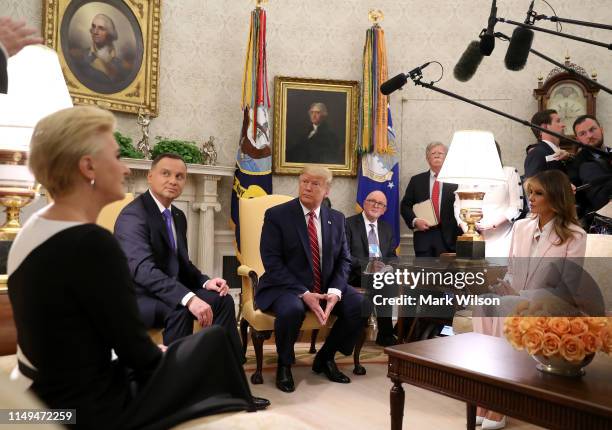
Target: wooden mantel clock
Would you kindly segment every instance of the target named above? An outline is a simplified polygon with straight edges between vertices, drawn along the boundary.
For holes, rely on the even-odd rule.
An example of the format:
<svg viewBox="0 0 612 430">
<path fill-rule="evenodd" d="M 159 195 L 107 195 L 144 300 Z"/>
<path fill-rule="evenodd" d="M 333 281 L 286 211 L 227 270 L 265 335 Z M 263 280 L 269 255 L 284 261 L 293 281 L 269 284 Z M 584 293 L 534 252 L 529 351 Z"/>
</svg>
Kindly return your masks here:
<svg viewBox="0 0 612 430">
<path fill-rule="evenodd" d="M 555 109 L 566 127 L 565 134 L 570 138 L 574 138 L 573 125 L 576 118 L 585 114 L 596 116 L 596 97 L 599 89 L 582 77 L 588 77 L 587 73 L 582 67 L 570 62 L 569 54 L 565 59 L 565 65 L 578 73 L 576 75 L 559 68 L 552 69 L 544 81 L 543 76 L 538 77 L 538 88 L 534 89 L 533 94 L 538 102 L 538 110 Z M 591 79 L 596 80 L 597 75 L 594 71 L 591 75 Z"/>
</svg>

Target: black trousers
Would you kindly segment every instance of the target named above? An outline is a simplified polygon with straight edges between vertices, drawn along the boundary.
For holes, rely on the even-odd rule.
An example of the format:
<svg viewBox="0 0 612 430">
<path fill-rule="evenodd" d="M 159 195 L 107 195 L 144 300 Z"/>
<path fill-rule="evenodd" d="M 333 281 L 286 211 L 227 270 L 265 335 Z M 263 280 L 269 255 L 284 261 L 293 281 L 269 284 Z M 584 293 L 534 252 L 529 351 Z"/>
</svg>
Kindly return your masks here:
<svg viewBox="0 0 612 430">
<path fill-rule="evenodd" d="M 174 342 L 193 333 L 193 324 L 195 317 L 188 308 L 181 305 L 173 309 L 168 306 L 162 301 L 148 297 L 144 299 L 155 301 L 155 317 L 154 328 L 163 328 L 163 341 L 165 345 L 169 345 Z M 232 346 L 239 354 L 241 361 L 244 361 L 240 337 L 237 328 L 234 303 L 232 297 L 228 294 L 222 297 L 218 292 L 199 288 L 193 291 L 197 296 L 211 306 L 213 314 L 213 325 L 218 325 L 224 328 Z M 143 300 L 142 296 L 138 300 Z"/>
</svg>

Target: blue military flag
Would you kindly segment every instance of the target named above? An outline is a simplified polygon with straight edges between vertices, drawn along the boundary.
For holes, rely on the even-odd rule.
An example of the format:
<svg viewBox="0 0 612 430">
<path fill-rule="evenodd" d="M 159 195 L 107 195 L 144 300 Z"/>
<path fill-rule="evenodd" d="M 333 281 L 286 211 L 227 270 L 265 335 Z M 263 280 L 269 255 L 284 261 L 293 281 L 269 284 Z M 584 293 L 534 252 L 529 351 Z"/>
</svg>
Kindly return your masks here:
<svg viewBox="0 0 612 430">
<path fill-rule="evenodd" d="M 257 197 L 272 193 L 271 149 L 268 113 L 270 105 L 267 78 L 266 53 L 266 14 L 264 9 L 258 7 L 252 11 L 248 46 L 246 55 L 242 89 L 242 101 L 243 119 L 239 147 L 237 152 L 235 173 L 231 199 L 231 221 L 235 229 L 237 255 L 240 261 L 239 199 Z"/>
</svg>

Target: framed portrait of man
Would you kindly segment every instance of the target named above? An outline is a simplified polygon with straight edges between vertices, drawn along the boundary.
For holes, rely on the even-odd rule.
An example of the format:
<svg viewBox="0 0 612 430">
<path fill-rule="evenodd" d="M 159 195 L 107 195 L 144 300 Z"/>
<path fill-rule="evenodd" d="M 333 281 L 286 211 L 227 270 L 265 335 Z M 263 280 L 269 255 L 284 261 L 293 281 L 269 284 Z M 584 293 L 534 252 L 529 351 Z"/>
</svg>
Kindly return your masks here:
<svg viewBox="0 0 612 430">
<path fill-rule="evenodd" d="M 279 76 L 275 78 L 274 133 L 274 148 L 273 171 L 278 174 L 299 174 L 305 164 L 321 164 L 330 168 L 335 175 L 344 176 L 355 176 L 357 170 L 355 149 L 357 134 L 359 91 L 359 83 L 355 81 L 295 78 Z"/>
<path fill-rule="evenodd" d="M 46 45 L 57 51 L 68 88 L 75 104 L 95 104 L 107 109 L 137 114 L 141 110 L 152 116 L 158 115 L 159 47 L 160 23 L 160 0 L 45 0 L 44 7 L 43 28 Z"/>
</svg>

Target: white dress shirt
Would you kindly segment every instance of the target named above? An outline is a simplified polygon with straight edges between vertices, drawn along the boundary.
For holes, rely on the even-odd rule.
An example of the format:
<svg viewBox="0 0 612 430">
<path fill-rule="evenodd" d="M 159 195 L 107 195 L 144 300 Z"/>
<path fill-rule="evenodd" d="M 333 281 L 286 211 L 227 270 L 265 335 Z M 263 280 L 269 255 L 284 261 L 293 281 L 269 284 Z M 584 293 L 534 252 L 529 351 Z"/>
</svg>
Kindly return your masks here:
<svg viewBox="0 0 612 430">
<path fill-rule="evenodd" d="M 149 193 L 158 207 L 161 214 L 167 209 L 171 211 L 171 207 L 166 208 L 155 196 L 149 189 L 148 191 Z M 186 307 L 190 299 L 195 296 L 195 293 L 189 291 L 181 300 L 181 304 Z M 178 246 L 177 238 L 176 229 L 173 217 L 171 217 L 171 226 L 174 239 L 175 246 Z M 205 288 L 207 281 L 201 287 Z M 179 252 L 176 249 L 174 250 Z"/>
</svg>

